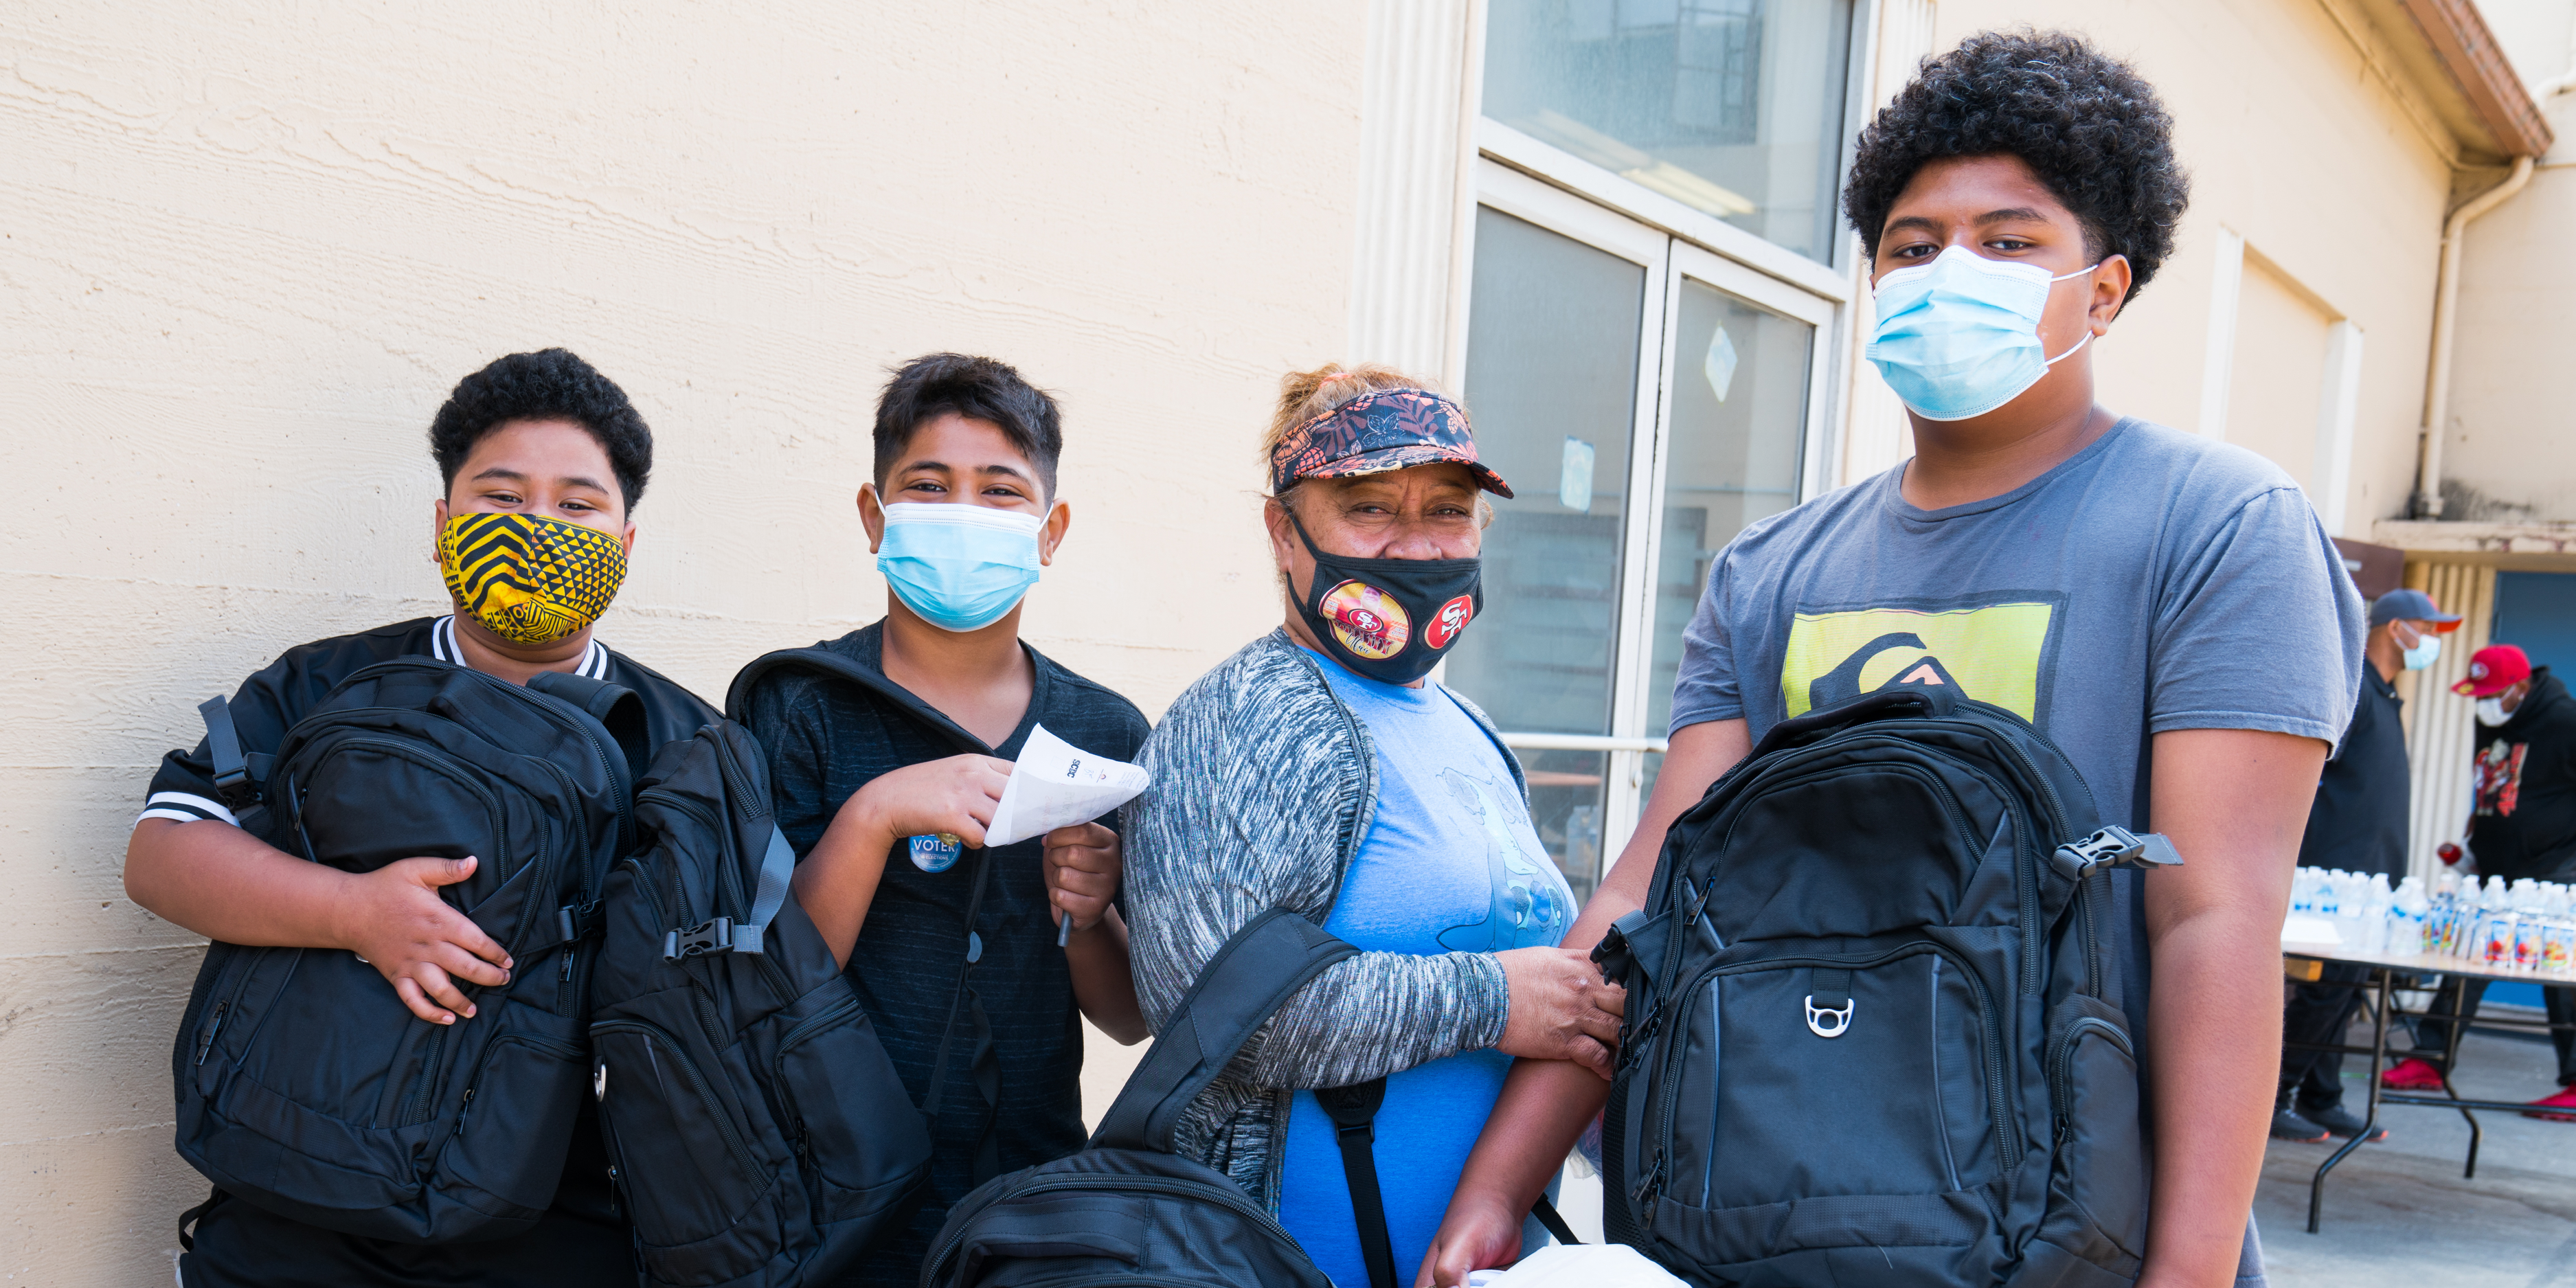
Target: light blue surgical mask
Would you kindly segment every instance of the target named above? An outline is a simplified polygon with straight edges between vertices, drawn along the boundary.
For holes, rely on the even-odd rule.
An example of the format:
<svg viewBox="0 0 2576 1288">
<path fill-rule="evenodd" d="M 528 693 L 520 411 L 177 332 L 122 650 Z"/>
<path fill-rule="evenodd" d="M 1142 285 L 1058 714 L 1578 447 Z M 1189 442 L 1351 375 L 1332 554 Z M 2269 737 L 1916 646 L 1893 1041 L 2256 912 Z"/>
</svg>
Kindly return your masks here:
<svg viewBox="0 0 2576 1288">
<path fill-rule="evenodd" d="M 2009 403 L 2045 375 L 2049 367 L 2081 349 L 2091 338 L 2090 330 L 2064 353 L 2047 358 L 2036 331 L 2054 282 L 2091 274 L 2093 267 L 2054 277 L 2035 264 L 1987 259 L 1955 244 L 1943 250 L 1932 262 L 1892 270 L 1880 278 L 1873 291 L 1877 320 L 1866 354 L 1907 407 L 1928 421 L 1954 421 L 1982 415 Z"/>
<path fill-rule="evenodd" d="M 902 602 L 925 621 L 950 632 L 968 632 L 990 625 L 1015 607 L 1040 577 L 1039 535 L 1043 521 L 1036 516 L 969 503 L 895 503 L 884 506 L 885 524 L 876 567 Z"/>
<path fill-rule="evenodd" d="M 2420 636 L 2416 644 L 2403 651 L 2403 669 L 2410 671 L 2420 671 L 2429 667 L 2439 658 L 2441 651 L 2441 638 L 2434 634 L 2425 634 Z"/>
</svg>

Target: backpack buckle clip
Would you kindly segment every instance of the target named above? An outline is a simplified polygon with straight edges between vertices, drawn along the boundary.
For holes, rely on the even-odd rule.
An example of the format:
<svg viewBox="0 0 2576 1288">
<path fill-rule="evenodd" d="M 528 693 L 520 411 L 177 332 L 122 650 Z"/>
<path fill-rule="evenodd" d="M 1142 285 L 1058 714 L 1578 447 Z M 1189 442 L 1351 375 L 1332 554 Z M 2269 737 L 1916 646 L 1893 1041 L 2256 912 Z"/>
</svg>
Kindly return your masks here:
<svg viewBox="0 0 2576 1288">
<path fill-rule="evenodd" d="M 729 917 L 716 917 L 693 927 L 666 932 L 663 955 L 666 961 L 677 961 L 687 957 L 710 953 L 731 951 L 734 947 L 733 924 Z"/>
<path fill-rule="evenodd" d="M 1856 1001 L 1845 995 L 1840 1007 L 1818 1006 L 1814 994 L 1808 994 L 1804 1000 L 1806 1024 L 1817 1036 L 1830 1039 L 1839 1037 L 1846 1031 L 1851 1021 Z"/>
<path fill-rule="evenodd" d="M 2080 840 L 2058 846 L 2057 856 L 2080 874 L 2087 874 L 2096 867 L 2133 867 L 2145 870 L 2182 865 L 2183 860 L 2167 838 L 2155 832 L 2142 837 L 2120 826 L 2111 824 Z"/>
</svg>

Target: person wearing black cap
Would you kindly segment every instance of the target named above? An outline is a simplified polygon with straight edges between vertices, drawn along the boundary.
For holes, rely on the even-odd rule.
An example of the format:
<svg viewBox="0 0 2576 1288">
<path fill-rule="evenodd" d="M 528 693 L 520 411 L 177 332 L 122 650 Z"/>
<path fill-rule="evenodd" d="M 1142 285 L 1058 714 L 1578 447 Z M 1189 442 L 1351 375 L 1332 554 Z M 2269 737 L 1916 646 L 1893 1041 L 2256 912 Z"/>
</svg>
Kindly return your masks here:
<svg viewBox="0 0 2576 1288">
<path fill-rule="evenodd" d="M 2457 630 L 2462 618 L 2443 613 L 2422 590 L 2402 589 L 2381 596 L 2372 603 L 2359 697 L 2344 738 L 2322 771 L 2299 853 L 2299 865 L 2385 875 L 2393 882 L 2405 876 L 2410 773 L 2395 679 L 2400 670 L 2423 670 L 2439 657 L 2443 634 Z M 2342 1106 L 2341 1053 L 2299 1049 L 2298 1045 L 2336 1042 L 2358 1003 L 2365 967 L 2329 962 L 2317 982 L 2299 985 L 2285 1007 L 2280 1091 L 2271 1131 L 2273 1137 L 2314 1143 L 2362 1132 L 2364 1122 Z M 2383 1127 L 2371 1139 L 2385 1139 Z"/>
</svg>

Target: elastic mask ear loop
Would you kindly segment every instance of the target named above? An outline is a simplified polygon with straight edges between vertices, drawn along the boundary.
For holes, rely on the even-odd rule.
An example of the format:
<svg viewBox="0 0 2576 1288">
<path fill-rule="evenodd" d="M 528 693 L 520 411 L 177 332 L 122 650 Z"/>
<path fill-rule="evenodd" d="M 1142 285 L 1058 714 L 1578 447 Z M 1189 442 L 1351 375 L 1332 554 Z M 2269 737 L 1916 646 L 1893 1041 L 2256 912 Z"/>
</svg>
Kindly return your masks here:
<svg viewBox="0 0 2576 1288">
<path fill-rule="evenodd" d="M 2088 326 L 2084 334 L 2075 345 L 2058 355 L 2044 359 L 2044 365 L 2052 367 L 2064 359 L 2072 356 L 2087 345 L 2094 335 Z M 2094 265 L 2062 275 L 2055 276 L 2050 279 L 2051 284 L 2079 276 L 2088 275 L 2098 269 L 2103 261 L 2098 261 Z"/>
</svg>

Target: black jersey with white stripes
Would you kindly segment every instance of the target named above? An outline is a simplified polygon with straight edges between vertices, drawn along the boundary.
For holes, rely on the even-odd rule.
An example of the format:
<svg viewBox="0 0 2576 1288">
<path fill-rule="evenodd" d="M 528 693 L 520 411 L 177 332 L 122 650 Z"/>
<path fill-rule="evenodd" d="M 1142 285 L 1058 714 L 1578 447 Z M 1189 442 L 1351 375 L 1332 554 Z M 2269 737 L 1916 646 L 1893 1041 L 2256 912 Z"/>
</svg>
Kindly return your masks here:
<svg viewBox="0 0 2576 1288">
<path fill-rule="evenodd" d="M 246 680 L 231 699 L 230 708 L 245 753 L 273 753 L 289 729 L 316 703 L 348 676 L 369 665 L 402 657 L 425 657 L 461 664 L 452 615 L 413 620 L 297 646 Z M 576 669 L 582 676 L 614 682 L 635 692 L 644 702 L 652 746 L 691 736 L 700 726 L 718 719 L 720 713 L 680 685 L 592 639 Z M 194 748 L 168 752 L 151 782 L 140 817 L 238 822 L 216 788 L 208 749 L 202 737 Z"/>
</svg>

